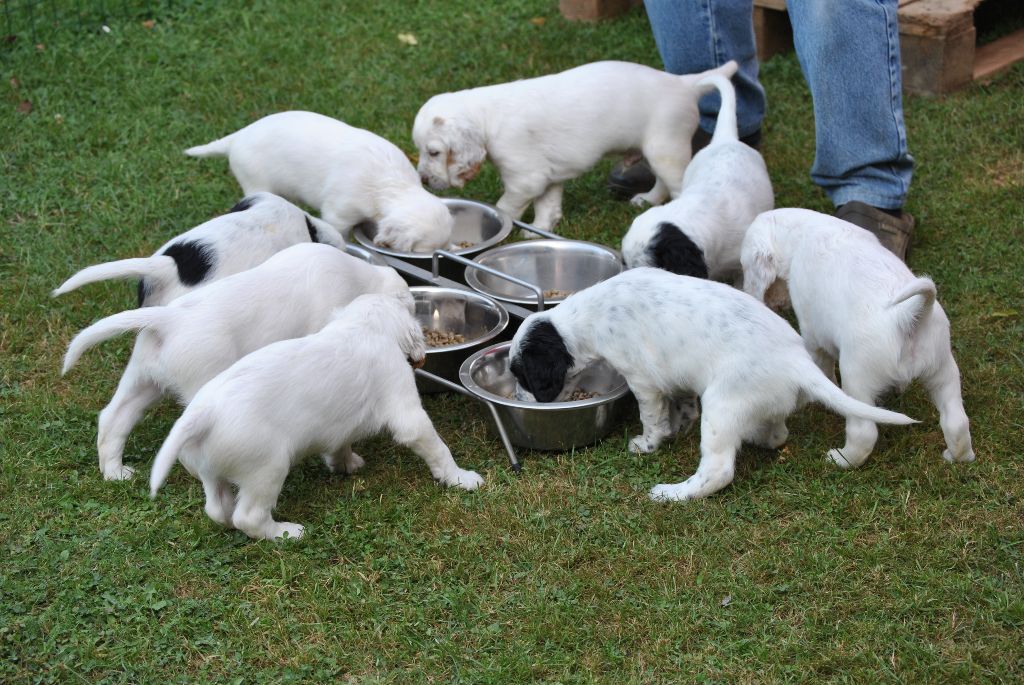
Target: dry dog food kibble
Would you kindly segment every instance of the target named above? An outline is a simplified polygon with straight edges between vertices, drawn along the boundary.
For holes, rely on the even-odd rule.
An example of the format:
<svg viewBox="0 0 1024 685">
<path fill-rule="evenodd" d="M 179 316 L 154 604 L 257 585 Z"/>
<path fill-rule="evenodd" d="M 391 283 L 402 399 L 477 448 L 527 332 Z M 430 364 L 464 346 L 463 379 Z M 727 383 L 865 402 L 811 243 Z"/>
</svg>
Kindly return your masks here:
<svg viewBox="0 0 1024 685">
<path fill-rule="evenodd" d="M 423 330 L 427 345 L 430 347 L 440 347 L 450 345 L 459 344 L 464 342 L 464 335 L 448 331 L 434 331 L 423 328 Z"/>
<path fill-rule="evenodd" d="M 590 399 L 598 396 L 598 393 L 588 392 L 580 388 L 578 388 L 572 392 L 567 399 L 567 401 L 576 401 Z"/>
<path fill-rule="evenodd" d="M 571 291 L 567 291 L 554 289 L 544 290 L 543 295 L 545 299 L 562 299 L 568 297 L 573 293 Z"/>
<path fill-rule="evenodd" d="M 471 241 L 463 241 L 455 244 L 455 247 L 459 249 L 464 249 L 469 248 L 475 245 L 475 243 Z"/>
</svg>

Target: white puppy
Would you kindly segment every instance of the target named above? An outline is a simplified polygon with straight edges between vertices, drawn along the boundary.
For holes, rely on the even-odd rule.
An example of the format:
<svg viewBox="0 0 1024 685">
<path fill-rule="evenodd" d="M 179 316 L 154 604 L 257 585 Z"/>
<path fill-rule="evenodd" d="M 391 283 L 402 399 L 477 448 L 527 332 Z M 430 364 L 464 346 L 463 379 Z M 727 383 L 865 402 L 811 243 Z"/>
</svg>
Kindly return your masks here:
<svg viewBox="0 0 1024 685">
<path fill-rule="evenodd" d="M 290 468 L 307 454 L 322 453 L 329 468 L 352 472 L 363 465 L 363 459 L 352 451 L 351 444 L 386 430 L 425 460 L 433 476 L 443 483 L 472 491 L 484 481 L 477 473 L 460 469 L 423 410 L 408 359 L 422 363 L 426 349 L 421 327 L 411 314 L 411 300 L 382 295 L 363 295 L 338 312 L 320 332 L 302 338 L 275 343 L 247 355 L 204 386 L 176 422 L 155 459 L 150 481 L 154 498 L 177 459 L 204 484 L 207 514 L 219 524 L 239 529 L 252 538 L 301 537 L 302 525 L 274 521 L 271 514 Z M 232 490 L 237 487 L 237 504 Z"/>
<path fill-rule="evenodd" d="M 959 370 L 951 352 L 949 320 L 936 298 L 936 287 L 930 278 L 918 278 L 870 232 L 834 217 L 804 209 L 779 209 L 762 215 L 752 224 L 744 241 L 742 257 L 746 291 L 759 299 L 777 278 L 785 282 L 806 348 L 831 379 L 838 359 L 843 391 L 869 405 L 890 388 L 902 390 L 914 379 L 921 379 L 940 414 L 940 423 L 947 447 L 943 456 L 948 462 L 974 461 L 968 418 L 963 407 Z M 845 447 L 829 451 L 830 458 L 841 467 L 857 467 L 867 459 L 877 440 L 876 424 L 862 417 L 850 417 L 847 422 Z"/>
<path fill-rule="evenodd" d="M 204 223 L 168 241 L 152 257 L 127 259 L 90 266 L 78 272 L 50 294 L 55 297 L 90 283 L 112 279 L 138 278 L 139 307 L 163 305 L 196 288 L 258 265 L 274 254 L 292 245 L 304 242 L 320 242 L 342 249 L 345 243 L 338 231 L 324 221 L 313 217 L 286 200 L 270 193 L 256 193 L 241 200 L 225 214 Z"/>
<path fill-rule="evenodd" d="M 429 252 L 449 245 L 454 219 L 444 203 L 422 187 L 419 177 L 409 160 L 400 149 L 380 136 L 319 114 L 300 111 L 288 111 L 267 116 L 224 138 L 186 150 L 186 154 L 198 157 L 227 156 L 232 171 L 245 193 L 268 191 L 317 209 L 323 219 L 347 235 L 353 226 L 368 219 L 378 223 L 375 243 L 402 252 Z"/>
<path fill-rule="evenodd" d="M 729 80 L 719 74 L 702 79 L 698 86 L 712 84 L 721 94 L 721 106 L 714 134 L 709 145 L 696 154 L 686 170 L 679 196 L 667 204 L 649 209 L 634 220 L 622 243 L 622 252 L 627 267 L 652 266 L 682 275 L 738 282 L 741 275 L 740 249 L 746 229 L 758 214 L 772 209 L 774 202 L 772 187 L 764 161 L 759 153 L 739 140 L 737 131 L 735 90 Z"/>
<path fill-rule="evenodd" d="M 588 171 L 606 154 L 638 149 L 644 153 L 658 180 L 652 191 L 633 197 L 633 203 L 659 204 L 670 196 L 676 198 L 691 154 L 691 139 L 699 123 L 698 98 L 712 87 L 696 85 L 706 76 L 713 73 L 729 77 L 737 71 L 735 61 L 697 75 L 678 76 L 637 64 L 609 61 L 588 64 L 553 75 L 435 95 L 419 111 L 414 122 L 413 139 L 420 153 L 418 169 L 431 188 L 461 187 L 476 175 L 488 156 L 500 172 L 505 191 L 496 206 L 518 219 L 533 202 L 536 227 L 549 230 L 560 220 L 563 183 Z"/>
<path fill-rule="evenodd" d="M 166 394 L 172 394 L 185 405 L 205 383 L 246 354 L 274 342 L 310 334 L 322 328 L 334 309 L 365 293 L 397 294 L 412 300 L 406 284 L 392 268 L 373 266 L 330 246 L 308 243 L 289 247 L 258 266 L 182 296 L 165 306 L 129 310 L 103 319 L 80 332 L 70 343 L 61 373 L 68 373 L 86 349 L 126 331 L 139 331 L 132 354 L 112 400 L 99 415 L 97 444 L 100 470 L 108 481 L 130 478 L 134 470 L 122 464 L 122 454 L 127 436 L 148 408 Z"/>
<path fill-rule="evenodd" d="M 701 397 L 701 460 L 696 473 L 683 483 L 658 485 L 650 491 L 653 499 L 678 500 L 704 497 L 728 485 L 733 479 L 736 452 L 744 440 L 775 449 L 789 437 L 784 419 L 807 399 L 818 401 L 838 413 L 884 423 L 907 424 L 915 422 L 904 415 L 870 406 L 849 397 L 826 378 L 804 349 L 800 336 L 779 316 L 747 294 L 718 282 L 675 275 L 659 269 L 635 268 L 575 294 L 551 311 L 530 315 L 516 333 L 510 349 L 510 368 L 519 382 L 541 402 L 551 402 L 573 376 L 597 360 L 603 360 L 624 377 L 638 401 L 644 432 L 630 441 L 630 451 L 645 453 L 654 450 L 680 426 L 670 410 L 670 400 L 683 392 L 695 392 Z"/>
</svg>

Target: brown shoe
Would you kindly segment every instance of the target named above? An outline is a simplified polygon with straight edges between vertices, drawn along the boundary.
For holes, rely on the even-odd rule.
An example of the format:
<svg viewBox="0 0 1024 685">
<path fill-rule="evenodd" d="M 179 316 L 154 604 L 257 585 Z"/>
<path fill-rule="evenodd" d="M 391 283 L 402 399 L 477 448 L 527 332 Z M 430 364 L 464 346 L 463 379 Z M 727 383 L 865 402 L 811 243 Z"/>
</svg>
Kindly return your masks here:
<svg viewBox="0 0 1024 685">
<path fill-rule="evenodd" d="M 840 219 L 850 222 L 873 233 L 883 245 L 905 262 L 915 224 L 913 216 L 899 209 L 898 215 L 891 214 L 886 211 L 859 201 L 851 201 L 837 208 L 835 216 Z"/>
</svg>

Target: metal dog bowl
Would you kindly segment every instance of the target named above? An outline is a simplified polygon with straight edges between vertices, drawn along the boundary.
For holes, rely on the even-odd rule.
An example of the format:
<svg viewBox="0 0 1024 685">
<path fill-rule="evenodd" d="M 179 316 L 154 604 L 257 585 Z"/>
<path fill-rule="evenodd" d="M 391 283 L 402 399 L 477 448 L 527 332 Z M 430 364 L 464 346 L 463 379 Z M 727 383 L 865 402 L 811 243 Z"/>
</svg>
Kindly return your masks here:
<svg viewBox="0 0 1024 685">
<path fill-rule="evenodd" d="M 513 228 L 512 220 L 507 214 L 488 204 L 471 200 L 455 198 L 441 198 L 455 219 L 451 240 L 451 252 L 464 257 L 470 258 L 492 247 L 508 237 Z M 378 246 L 373 241 L 378 226 L 373 222 L 364 222 L 354 227 L 353 234 L 355 240 L 368 249 L 381 254 L 401 259 L 426 270 L 431 270 L 431 253 L 421 253 L 399 252 Z M 462 282 L 464 266 L 453 262 L 445 262 L 442 266 L 441 276 Z M 467 247 L 457 247 L 461 243 L 472 243 Z"/>
<path fill-rule="evenodd" d="M 476 257 L 473 261 L 535 285 L 549 294 L 554 290 L 564 294 L 545 295 L 544 302 L 553 303 L 561 302 L 569 295 L 619 274 L 623 268 L 620 253 L 603 245 L 583 241 L 542 239 L 514 243 L 489 250 Z M 501 301 L 525 305 L 536 303 L 536 295 L 527 289 L 478 269 L 466 268 L 466 284 L 478 291 Z"/>
<path fill-rule="evenodd" d="M 468 356 L 493 340 L 504 331 L 509 322 L 509 316 L 504 307 L 490 298 L 470 291 L 438 287 L 411 287 L 411 292 L 415 302 L 415 318 L 427 331 L 449 332 L 462 335 L 465 342 L 437 347 L 427 347 L 426 360 L 423 370 L 457 383 L 460 366 Z M 440 392 L 446 389 L 433 382 L 417 377 L 417 382 L 420 393 Z"/>
<path fill-rule="evenodd" d="M 387 263 L 379 256 L 375 253 L 362 247 L 348 243 L 346 243 L 344 249 L 346 253 L 350 255 L 375 266 L 387 266 Z"/>
<path fill-rule="evenodd" d="M 527 402 L 509 398 L 516 388 L 516 381 L 508 366 L 509 341 L 477 351 L 463 363 L 459 373 L 460 381 L 472 394 L 493 404 L 512 443 L 523 447 L 540 450 L 564 450 L 595 443 L 609 433 L 618 419 L 628 412 L 633 403 L 627 384 L 619 374 L 603 363 L 593 365 L 580 374 L 578 387 L 599 395 L 585 400 L 544 403 Z"/>
</svg>

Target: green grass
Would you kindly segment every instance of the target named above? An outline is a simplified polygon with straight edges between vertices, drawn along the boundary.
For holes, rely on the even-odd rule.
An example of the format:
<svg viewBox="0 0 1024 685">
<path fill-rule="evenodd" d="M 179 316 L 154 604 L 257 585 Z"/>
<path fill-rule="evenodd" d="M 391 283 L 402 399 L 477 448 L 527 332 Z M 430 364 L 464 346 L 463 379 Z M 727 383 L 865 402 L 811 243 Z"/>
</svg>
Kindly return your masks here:
<svg viewBox="0 0 1024 685">
<path fill-rule="evenodd" d="M 589 61 L 616 57 L 660 66 L 644 15 L 593 26 L 568 24 L 548 2 L 342 3 L 298 1 L 180 3 L 148 30 L 138 20 L 111 23 L 112 33 L 60 32 L 0 49 L 0 519 L 0 682 L 155 681 L 533 682 L 1019 681 L 1024 673 L 1024 615 L 1021 448 L 1024 371 L 1021 283 L 1024 257 L 1024 67 L 943 100 L 907 99 L 910 147 L 919 164 L 908 208 L 919 218 L 911 266 L 934 277 L 950 318 L 978 460 L 970 465 L 946 465 L 935 411 L 917 386 L 886 404 L 923 420 L 911 429 L 884 429 L 876 454 L 859 471 L 841 472 L 824 462 L 824 452 L 842 440 L 843 421 L 814 406 L 791 417 L 791 443 L 780 453 L 744 448 L 734 485 L 704 501 L 666 506 L 646 501 L 650 485 L 684 479 L 699 459 L 696 435 L 682 436 L 653 456 L 632 456 L 623 447 L 636 419 L 598 446 L 568 454 L 526 454 L 523 474 L 513 477 L 481 407 L 450 395 L 424 402 L 461 465 L 483 472 L 488 484 L 475 494 L 441 489 L 414 456 L 381 438 L 359 446 L 370 466 L 355 478 L 332 477 L 313 459 L 292 472 L 279 503 L 281 517 L 306 524 L 307 537 L 288 544 L 253 542 L 206 519 L 199 484 L 178 468 L 157 500 L 149 501 L 143 480 L 107 484 L 99 478 L 94 450 L 96 413 L 108 401 L 131 346 L 127 338 L 92 350 L 66 379 L 58 374 L 61 353 L 76 329 L 134 303 L 130 284 L 96 285 L 53 302 L 48 291 L 84 264 L 149 253 L 169 237 L 227 209 L 240 195 L 223 161 L 186 159 L 180 152 L 276 110 L 306 107 L 376 131 L 411 152 L 410 125 L 418 106 L 432 93 L 546 73 Z M 763 66 L 770 103 L 764 150 L 780 205 L 830 209 L 807 175 L 813 152 L 812 109 L 795 60 L 788 55 Z M 617 245 L 636 209 L 608 199 L 602 185 L 611 161 L 567 186 L 563 233 Z M 178 411 L 165 402 L 140 425 L 127 445 L 127 461 L 145 470 Z M 491 168 L 465 192 L 495 202 L 501 189 Z M 399 31 L 417 35 L 415 48 L 397 41 Z"/>
</svg>

